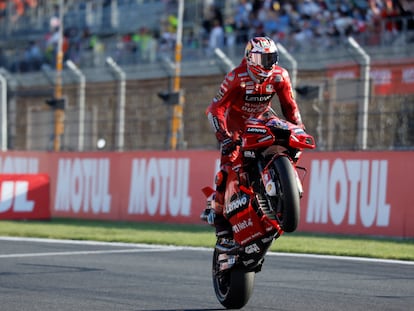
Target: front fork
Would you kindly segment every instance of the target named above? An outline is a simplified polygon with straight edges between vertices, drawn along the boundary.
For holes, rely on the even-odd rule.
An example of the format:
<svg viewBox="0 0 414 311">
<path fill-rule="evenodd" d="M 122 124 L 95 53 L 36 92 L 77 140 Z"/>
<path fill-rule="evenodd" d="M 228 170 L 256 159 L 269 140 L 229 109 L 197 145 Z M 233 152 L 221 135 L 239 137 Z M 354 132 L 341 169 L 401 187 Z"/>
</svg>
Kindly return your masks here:
<svg viewBox="0 0 414 311">
<path fill-rule="evenodd" d="M 266 194 L 270 196 L 277 196 L 277 190 L 276 185 L 274 181 L 274 177 L 270 169 L 271 165 L 275 159 L 281 156 L 288 156 L 284 153 L 280 153 L 278 152 L 273 154 L 271 158 L 264 167 L 260 161 L 258 162 L 259 167 L 259 171 L 261 176 L 262 182 L 265 188 Z M 302 167 L 297 167 L 295 163 L 289 158 L 290 162 L 291 162 L 294 169 L 296 182 L 300 198 L 302 198 L 303 194 L 303 186 L 302 181 L 306 173 L 306 169 Z M 304 175 L 300 178 L 298 173 L 297 168 L 304 170 Z"/>
</svg>

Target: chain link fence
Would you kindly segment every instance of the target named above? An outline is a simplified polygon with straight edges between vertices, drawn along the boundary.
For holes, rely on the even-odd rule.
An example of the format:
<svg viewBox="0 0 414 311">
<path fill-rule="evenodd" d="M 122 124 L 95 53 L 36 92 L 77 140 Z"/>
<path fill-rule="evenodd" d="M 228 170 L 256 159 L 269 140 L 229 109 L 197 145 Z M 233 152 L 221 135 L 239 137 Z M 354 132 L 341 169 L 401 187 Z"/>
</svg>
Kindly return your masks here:
<svg viewBox="0 0 414 311">
<path fill-rule="evenodd" d="M 402 84 L 402 74 L 395 74 L 396 70 L 402 71 L 414 67 L 414 59 L 407 60 L 397 68 L 387 67 L 392 76 L 384 92 L 384 80 L 371 77 L 367 129 L 361 129 L 359 124 L 361 94 L 360 89 L 362 82 L 357 76 L 344 79 L 348 69 L 340 69 L 338 77 L 332 77 L 332 66 L 328 65 L 320 69 L 302 69 L 299 63 L 296 81 L 297 99 L 307 131 L 315 136 L 319 150 L 361 150 L 358 138 L 361 130 L 367 131 L 367 150 L 402 150 L 414 148 L 414 93 L 410 79 L 406 79 L 406 89 L 399 88 Z M 103 67 L 98 70 L 84 72 L 86 77 L 85 100 L 85 112 L 82 135 L 80 129 L 80 111 L 79 107 L 80 84 L 68 69 L 63 70 L 63 92 L 66 104 L 65 109 L 64 132 L 62 136 L 62 151 L 94 151 L 99 150 L 118 151 L 117 138 L 120 134 L 119 120 L 119 80 L 111 74 L 109 68 Z M 123 67 L 126 73 L 125 103 L 125 117 L 122 135 L 124 143 L 121 150 L 168 150 L 173 108 L 160 98 L 159 93 L 171 91 L 173 76 L 160 64 Z M 55 124 L 54 109 L 45 102 L 53 96 L 53 72 L 18 75 L 8 75 L 8 150 L 53 150 Z M 226 71 L 218 58 L 192 63 L 183 63 L 181 86 L 184 92 L 182 124 L 179 140 L 179 149 L 217 149 L 217 144 L 205 114 L 205 110 L 217 91 Z M 350 58 L 351 70 L 358 70 L 358 65 Z M 273 107 L 280 112 L 276 95 L 273 100 Z M 80 150 L 80 138 L 84 144 Z"/>
</svg>

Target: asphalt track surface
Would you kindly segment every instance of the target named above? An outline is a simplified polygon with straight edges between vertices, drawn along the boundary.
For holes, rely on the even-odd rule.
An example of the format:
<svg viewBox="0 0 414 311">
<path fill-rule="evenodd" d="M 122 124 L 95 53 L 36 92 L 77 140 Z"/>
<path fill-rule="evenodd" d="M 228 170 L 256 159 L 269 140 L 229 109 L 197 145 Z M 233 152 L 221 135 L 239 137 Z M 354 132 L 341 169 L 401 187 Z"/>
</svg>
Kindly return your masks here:
<svg viewBox="0 0 414 311">
<path fill-rule="evenodd" d="M 0 238 L 0 311 L 89 310 L 110 311 L 135 310 L 160 311 L 223 310 L 214 295 L 211 279 L 211 259 L 212 249 L 185 248 L 128 244 L 117 244 L 52 240 Z M 262 272 L 256 275 L 255 287 L 252 297 L 243 310 L 404 310 L 414 310 L 414 262 L 387 261 L 332 257 L 279 254 L 272 253 L 267 256 Z"/>
</svg>

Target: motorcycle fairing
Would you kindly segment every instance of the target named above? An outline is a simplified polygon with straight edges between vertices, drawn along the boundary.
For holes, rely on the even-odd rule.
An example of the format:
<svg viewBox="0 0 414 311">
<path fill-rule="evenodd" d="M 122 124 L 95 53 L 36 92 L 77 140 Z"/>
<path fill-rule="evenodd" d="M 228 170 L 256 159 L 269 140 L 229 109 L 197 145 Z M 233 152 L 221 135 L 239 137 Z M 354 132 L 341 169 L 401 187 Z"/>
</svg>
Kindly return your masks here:
<svg viewBox="0 0 414 311">
<path fill-rule="evenodd" d="M 276 232 L 280 235 L 283 232 L 280 228 L 279 224 L 275 221 L 270 220 L 266 215 L 259 216 L 257 210 L 257 204 L 254 206 L 255 196 L 254 191 L 250 188 L 247 174 L 240 169 L 230 171 L 228 176 L 225 197 L 224 215 L 232 225 L 233 235 L 236 242 L 243 246 L 253 241 L 257 240 L 265 235 L 272 234 Z M 270 181 L 270 176 L 267 172 L 267 177 Z"/>
<path fill-rule="evenodd" d="M 272 145 L 275 139 L 275 137 L 269 128 L 263 125 L 257 125 L 251 126 L 253 125 L 248 125 L 245 130 L 245 134 L 242 140 L 242 145 L 245 150 L 254 150 Z"/>
<path fill-rule="evenodd" d="M 256 239 L 260 238 L 266 234 L 266 232 L 261 223 L 260 219 L 251 205 L 249 204 L 247 208 L 230 217 L 228 221 L 232 224 L 233 235 L 236 242 L 243 246 Z"/>
</svg>

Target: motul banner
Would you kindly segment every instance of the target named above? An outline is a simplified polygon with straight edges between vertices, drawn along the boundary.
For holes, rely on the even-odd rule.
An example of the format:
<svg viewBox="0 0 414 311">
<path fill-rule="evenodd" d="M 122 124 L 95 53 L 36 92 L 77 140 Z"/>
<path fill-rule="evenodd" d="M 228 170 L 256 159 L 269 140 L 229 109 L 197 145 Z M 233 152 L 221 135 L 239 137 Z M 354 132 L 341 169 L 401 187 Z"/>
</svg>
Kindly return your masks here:
<svg viewBox="0 0 414 311">
<path fill-rule="evenodd" d="M 49 199 L 49 179 L 47 175 L 43 174 L 0 174 L 0 219 L 49 219 L 51 214 L 50 212 Z"/>
<path fill-rule="evenodd" d="M 195 223 L 199 223 L 199 215 L 204 207 L 205 200 L 200 189 L 207 184 L 212 185 L 215 171 L 217 152 L 192 152 L 149 152 L 105 153 L 77 154 L 73 153 L 59 154 L 55 170 L 51 170 L 51 179 L 56 181 L 52 186 L 52 195 L 53 215 L 61 217 L 77 217 L 81 218 L 136 221 L 159 221 Z"/>
<path fill-rule="evenodd" d="M 156 152 L 123 152 L 58 153 L 42 152 L 35 153 L 13 152 L 0 153 L 0 174 L 28 173 L 28 176 L 44 173 L 50 177 L 50 211 L 52 217 L 64 217 L 84 219 L 96 219 L 120 221 L 140 221 L 203 224 L 198 217 L 205 207 L 205 198 L 201 191 L 204 186 L 213 186 L 214 176 L 218 169 L 218 151 L 160 151 Z M 304 195 L 301 201 L 301 218 L 298 231 L 313 232 L 406 237 L 414 237 L 414 209 L 412 205 L 412 186 L 414 182 L 414 152 L 305 152 L 299 164 L 309 170 L 304 179 Z M 37 196 L 32 196 L 31 180 L 27 180 L 27 195 L 22 197 L 23 206 L 30 206 L 29 202 L 37 202 Z M 2 203 L 2 211 L 8 213 L 16 207 L 15 203 Z"/>
<path fill-rule="evenodd" d="M 414 211 L 411 197 L 413 192 L 412 187 L 414 168 L 414 164 L 411 160 L 414 154 L 410 152 L 343 152 L 337 153 L 312 153 L 307 166 L 310 170 L 305 186 L 307 192 L 303 199 L 302 218 L 300 225 L 300 230 L 311 232 L 343 233 L 388 236 L 414 237 Z"/>
</svg>

